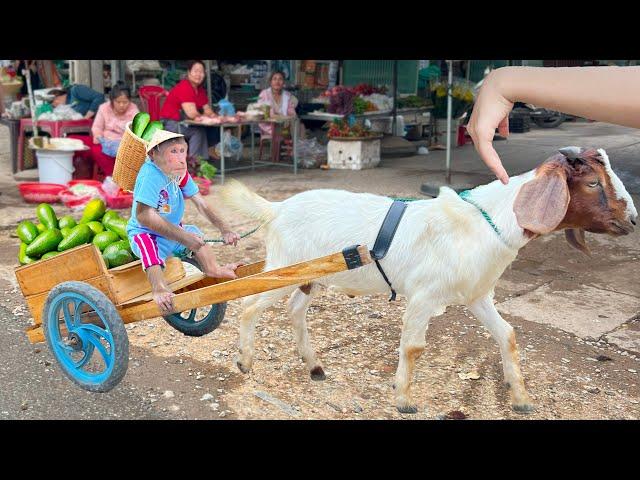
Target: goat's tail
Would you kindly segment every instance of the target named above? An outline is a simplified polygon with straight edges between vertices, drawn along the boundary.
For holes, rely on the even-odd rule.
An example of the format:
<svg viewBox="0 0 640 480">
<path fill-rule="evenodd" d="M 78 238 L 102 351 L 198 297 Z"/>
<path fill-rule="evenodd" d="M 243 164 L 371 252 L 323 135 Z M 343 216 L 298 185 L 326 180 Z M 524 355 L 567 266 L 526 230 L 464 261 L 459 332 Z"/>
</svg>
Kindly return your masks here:
<svg viewBox="0 0 640 480">
<path fill-rule="evenodd" d="M 240 182 L 234 179 L 228 179 L 220 190 L 220 194 L 223 204 L 236 211 L 262 222 L 267 222 L 273 219 L 276 215 L 275 205 L 252 191 L 246 186 Z"/>
</svg>

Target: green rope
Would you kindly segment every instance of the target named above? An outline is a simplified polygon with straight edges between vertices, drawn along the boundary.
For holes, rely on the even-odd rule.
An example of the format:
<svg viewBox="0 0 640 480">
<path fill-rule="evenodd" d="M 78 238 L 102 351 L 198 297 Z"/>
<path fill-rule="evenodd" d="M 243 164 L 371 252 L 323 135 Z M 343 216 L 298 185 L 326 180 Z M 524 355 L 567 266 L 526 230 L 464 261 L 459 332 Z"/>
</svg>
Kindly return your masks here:
<svg viewBox="0 0 640 480">
<path fill-rule="evenodd" d="M 240 238 L 244 238 L 254 233 L 255 232 L 265 224 L 262 224 L 250 231 L 240 236 Z M 225 239 L 205 239 L 204 241 L 208 243 L 223 243 Z"/>
<path fill-rule="evenodd" d="M 471 204 L 477 208 L 485 219 L 500 238 L 504 243 L 504 240 L 499 229 L 492 220 L 488 213 L 483 209 L 475 202 L 469 198 L 472 190 L 464 190 L 458 194 L 460 198 Z M 403 197 L 389 197 L 395 200 L 399 201 L 410 202 L 420 200 L 419 198 Z"/>
</svg>

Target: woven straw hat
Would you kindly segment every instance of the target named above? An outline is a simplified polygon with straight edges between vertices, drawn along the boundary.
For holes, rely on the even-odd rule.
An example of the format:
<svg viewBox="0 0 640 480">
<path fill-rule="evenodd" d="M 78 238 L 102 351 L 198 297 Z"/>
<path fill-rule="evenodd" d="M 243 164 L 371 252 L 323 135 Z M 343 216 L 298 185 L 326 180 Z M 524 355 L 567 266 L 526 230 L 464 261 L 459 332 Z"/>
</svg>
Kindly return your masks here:
<svg viewBox="0 0 640 480">
<path fill-rule="evenodd" d="M 165 130 L 156 130 L 146 148 L 146 152 L 148 153 L 154 148 L 160 144 L 168 140 L 175 138 L 184 137 L 184 135 L 172 132 Z"/>
</svg>

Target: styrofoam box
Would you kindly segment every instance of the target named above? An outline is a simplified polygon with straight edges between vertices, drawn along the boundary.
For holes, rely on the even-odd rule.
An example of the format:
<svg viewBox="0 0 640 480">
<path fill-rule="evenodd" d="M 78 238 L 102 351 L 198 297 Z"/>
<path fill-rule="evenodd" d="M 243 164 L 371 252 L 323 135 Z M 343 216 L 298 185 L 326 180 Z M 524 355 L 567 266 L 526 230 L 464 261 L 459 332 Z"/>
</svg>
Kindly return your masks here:
<svg viewBox="0 0 640 480">
<path fill-rule="evenodd" d="M 328 166 L 333 169 L 346 169 L 357 170 L 376 167 L 380 162 L 380 139 L 375 140 L 353 141 L 348 141 L 330 140 L 328 143 Z"/>
</svg>

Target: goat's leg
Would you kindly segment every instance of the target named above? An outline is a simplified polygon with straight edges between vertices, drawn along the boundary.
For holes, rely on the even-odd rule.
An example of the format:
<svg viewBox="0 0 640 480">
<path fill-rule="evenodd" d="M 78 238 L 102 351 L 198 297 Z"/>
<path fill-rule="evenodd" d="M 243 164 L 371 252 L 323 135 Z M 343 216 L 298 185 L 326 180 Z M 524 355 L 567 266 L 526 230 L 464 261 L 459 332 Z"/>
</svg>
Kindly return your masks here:
<svg viewBox="0 0 640 480">
<path fill-rule="evenodd" d="M 317 293 L 319 289 L 319 285 L 315 284 L 310 284 L 297 289 L 291 296 L 288 302 L 287 307 L 293 324 L 298 351 L 310 371 L 310 375 L 313 380 L 325 380 L 325 374 L 321 363 L 317 360 L 315 352 L 309 341 L 308 330 L 306 320 L 307 311 L 312 299 Z"/>
<path fill-rule="evenodd" d="M 421 356 L 426 346 L 425 336 L 431 317 L 442 313 L 444 309 L 425 303 L 423 296 L 413 301 L 410 298 L 403 320 L 403 327 L 401 337 L 399 353 L 399 362 L 394 385 L 396 407 L 400 413 L 417 413 L 417 406 L 413 400 L 410 391 L 414 368 L 416 360 Z"/>
<path fill-rule="evenodd" d="M 296 287 L 287 287 L 270 291 L 248 297 L 243 300 L 243 311 L 240 318 L 239 339 L 239 354 L 236 358 L 236 366 L 244 373 L 248 373 L 252 367 L 254 352 L 255 326 L 259 318 L 264 311 L 283 297 L 289 294 Z"/>
<path fill-rule="evenodd" d="M 525 388 L 519 364 L 519 357 L 514 330 L 501 316 L 495 307 L 492 295 L 488 295 L 467 306 L 472 312 L 489 331 L 500 347 L 505 382 L 509 388 L 513 410 L 524 413 L 533 411 L 534 407 Z"/>
</svg>

